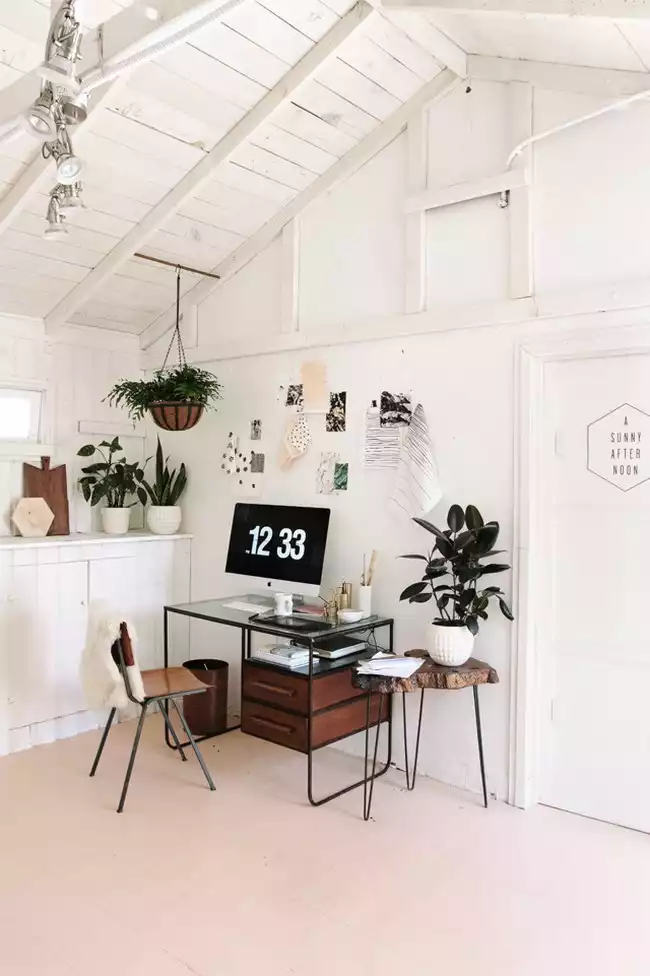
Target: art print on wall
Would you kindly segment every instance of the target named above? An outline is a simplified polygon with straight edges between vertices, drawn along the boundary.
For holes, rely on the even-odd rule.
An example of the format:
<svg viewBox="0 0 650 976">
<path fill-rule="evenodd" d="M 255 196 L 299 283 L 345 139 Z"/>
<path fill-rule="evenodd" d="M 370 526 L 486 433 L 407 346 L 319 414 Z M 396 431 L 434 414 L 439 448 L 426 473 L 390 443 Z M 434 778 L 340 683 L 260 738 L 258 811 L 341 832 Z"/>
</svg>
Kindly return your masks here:
<svg viewBox="0 0 650 976">
<path fill-rule="evenodd" d="M 251 421 L 250 437 L 251 441 L 260 441 L 262 438 L 262 423 L 261 419 L 255 419 Z"/>
<path fill-rule="evenodd" d="M 339 454 L 331 452 L 325 452 L 320 454 L 320 459 L 316 475 L 316 492 L 319 494 L 332 494 L 334 491 L 335 467 L 339 459 Z"/>
<path fill-rule="evenodd" d="M 407 426 L 410 424 L 412 415 L 412 400 L 410 394 L 395 393 L 388 391 L 381 392 L 380 407 L 380 424 L 382 427 L 393 426 Z"/>
<path fill-rule="evenodd" d="M 346 428 L 347 392 L 330 393 L 330 407 L 326 417 L 326 432 L 331 433 L 340 433 L 345 432 Z"/>
<path fill-rule="evenodd" d="M 650 477 L 649 454 L 646 450 L 646 442 L 650 437 L 650 415 L 626 402 L 588 425 L 587 434 L 587 467 L 594 474 L 625 492 L 647 481 Z"/>
<path fill-rule="evenodd" d="M 295 408 L 299 410 L 303 409 L 304 405 L 304 390 L 302 384 L 293 384 L 288 387 L 286 398 L 286 406 Z"/>
<path fill-rule="evenodd" d="M 349 464 L 346 462 L 336 462 L 334 470 L 334 491 L 348 491 L 349 471 Z"/>
<path fill-rule="evenodd" d="M 251 455 L 251 465 L 250 469 L 252 474 L 263 474 L 265 469 L 265 453 L 257 453 L 253 451 Z"/>
</svg>

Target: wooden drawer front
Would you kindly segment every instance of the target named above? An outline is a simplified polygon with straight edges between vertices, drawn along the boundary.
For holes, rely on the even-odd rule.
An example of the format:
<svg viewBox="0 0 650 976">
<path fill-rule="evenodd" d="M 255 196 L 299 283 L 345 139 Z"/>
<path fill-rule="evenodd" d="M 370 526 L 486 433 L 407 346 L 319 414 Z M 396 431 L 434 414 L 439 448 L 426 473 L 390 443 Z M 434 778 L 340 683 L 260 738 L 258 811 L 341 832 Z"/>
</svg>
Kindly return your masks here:
<svg viewBox="0 0 650 976">
<path fill-rule="evenodd" d="M 313 683 L 312 702 L 314 711 L 318 711 L 336 704 L 362 696 L 366 697 L 365 692 L 352 686 L 352 665 L 350 668 L 317 678 Z"/>
<path fill-rule="evenodd" d="M 298 715 L 294 715 L 260 703 L 243 700 L 242 707 L 241 728 L 243 732 L 302 752 L 307 752 L 307 719 Z"/>
<path fill-rule="evenodd" d="M 312 747 L 317 748 L 345 736 L 364 730 L 366 726 L 366 694 L 362 698 L 317 714 L 312 718 Z M 387 695 L 377 696 L 372 697 L 371 706 L 371 723 L 376 722 L 381 706 L 381 720 L 385 721 L 388 717 L 391 697 Z"/>
<path fill-rule="evenodd" d="M 304 678 L 282 672 L 274 668 L 266 668 L 245 663 L 244 667 L 243 688 L 243 697 L 265 702 L 305 715 L 308 713 L 308 681 Z"/>
</svg>

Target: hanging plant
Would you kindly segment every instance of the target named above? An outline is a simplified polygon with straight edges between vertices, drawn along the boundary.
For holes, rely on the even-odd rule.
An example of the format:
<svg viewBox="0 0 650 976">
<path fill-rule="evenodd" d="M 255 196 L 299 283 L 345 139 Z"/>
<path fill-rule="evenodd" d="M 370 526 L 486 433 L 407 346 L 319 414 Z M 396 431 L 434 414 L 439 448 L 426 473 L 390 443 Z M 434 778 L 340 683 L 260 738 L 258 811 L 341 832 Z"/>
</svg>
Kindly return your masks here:
<svg viewBox="0 0 650 976">
<path fill-rule="evenodd" d="M 122 380 L 114 386 L 106 398 L 111 405 L 125 408 L 134 421 L 139 421 L 148 411 L 158 427 L 170 431 L 188 430 L 197 424 L 206 409 L 216 409 L 216 402 L 222 398 L 222 387 L 216 376 L 210 372 L 187 363 L 180 328 L 180 269 L 177 269 L 176 312 L 176 321 L 171 340 L 162 367 L 154 373 L 151 379 L 132 381 Z M 178 346 L 178 365 L 172 368 L 167 365 L 174 343 Z"/>
</svg>

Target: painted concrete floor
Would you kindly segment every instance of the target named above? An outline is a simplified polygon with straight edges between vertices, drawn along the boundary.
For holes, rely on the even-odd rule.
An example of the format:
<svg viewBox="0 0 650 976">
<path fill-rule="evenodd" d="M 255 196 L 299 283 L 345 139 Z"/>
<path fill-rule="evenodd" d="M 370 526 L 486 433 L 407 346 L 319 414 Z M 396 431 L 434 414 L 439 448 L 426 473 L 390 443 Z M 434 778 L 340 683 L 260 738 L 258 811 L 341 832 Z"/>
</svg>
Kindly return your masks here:
<svg viewBox="0 0 650 976">
<path fill-rule="evenodd" d="M 124 815 L 114 813 L 133 731 L 132 722 L 114 729 L 95 781 L 86 776 L 99 736 L 92 733 L 0 760 L 0 972 L 5 976 L 204 976 L 350 976 L 354 974 L 426 976 L 646 976 L 650 970 L 650 838 L 544 808 L 524 813 L 496 803 L 486 813 L 475 799 L 421 778 L 413 794 L 404 792 L 400 773 L 392 770 L 376 787 L 373 821 L 363 824 L 359 792 L 316 810 L 307 806 L 304 794 L 305 758 L 236 733 L 203 745 L 218 791 L 209 793 L 194 759 L 184 765 L 162 745 L 157 716 L 146 728 Z M 325 788 L 360 769 L 357 761 L 330 750 L 320 754 L 321 784 Z"/>
</svg>

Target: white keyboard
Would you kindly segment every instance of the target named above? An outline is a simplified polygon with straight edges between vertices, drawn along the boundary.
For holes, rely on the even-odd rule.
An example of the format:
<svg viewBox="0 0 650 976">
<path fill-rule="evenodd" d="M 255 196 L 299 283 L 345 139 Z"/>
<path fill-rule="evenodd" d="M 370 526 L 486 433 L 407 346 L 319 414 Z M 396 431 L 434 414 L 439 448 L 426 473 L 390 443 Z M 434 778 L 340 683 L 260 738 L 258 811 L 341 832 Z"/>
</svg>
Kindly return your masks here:
<svg viewBox="0 0 650 976">
<path fill-rule="evenodd" d="M 269 611 L 270 607 L 267 605 L 256 604 L 244 601 L 234 601 L 224 604 L 225 607 L 231 609 L 249 613 L 264 613 Z"/>
</svg>

